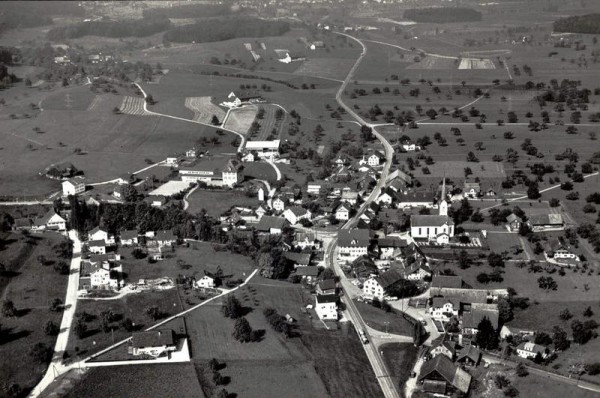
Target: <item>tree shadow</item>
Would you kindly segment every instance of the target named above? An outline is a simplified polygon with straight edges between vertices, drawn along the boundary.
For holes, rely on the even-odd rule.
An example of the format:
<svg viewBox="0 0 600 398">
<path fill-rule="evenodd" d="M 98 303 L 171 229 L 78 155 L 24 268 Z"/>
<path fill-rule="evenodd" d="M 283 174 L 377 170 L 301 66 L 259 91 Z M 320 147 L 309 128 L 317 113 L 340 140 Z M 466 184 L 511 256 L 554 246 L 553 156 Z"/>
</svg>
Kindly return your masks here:
<svg viewBox="0 0 600 398">
<path fill-rule="evenodd" d="M 245 316 L 251 313 L 254 309 L 251 307 L 246 306 L 242 306 L 240 309 L 240 316 Z"/>
<path fill-rule="evenodd" d="M 21 317 L 26 315 L 30 313 L 31 311 L 31 309 L 27 308 L 23 308 L 16 311 L 16 315 L 17 317 Z"/>
<path fill-rule="evenodd" d="M 27 337 L 32 333 L 28 330 L 20 330 L 15 332 L 14 329 L 16 328 L 4 328 L 0 333 L 0 345 L 5 344 Z"/>
<path fill-rule="evenodd" d="M 257 329 L 252 331 L 252 336 L 251 341 L 254 342 L 260 342 L 263 340 L 266 333 L 267 332 L 263 329 Z"/>
</svg>

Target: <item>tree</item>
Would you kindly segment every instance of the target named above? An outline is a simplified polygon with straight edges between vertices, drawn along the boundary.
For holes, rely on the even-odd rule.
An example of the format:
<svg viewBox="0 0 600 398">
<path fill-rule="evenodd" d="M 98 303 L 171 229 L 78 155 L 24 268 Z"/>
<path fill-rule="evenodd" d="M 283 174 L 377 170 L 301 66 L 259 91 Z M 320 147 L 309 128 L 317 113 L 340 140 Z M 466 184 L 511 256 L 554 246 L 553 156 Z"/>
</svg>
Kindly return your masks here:
<svg viewBox="0 0 600 398">
<path fill-rule="evenodd" d="M 479 273 L 476 278 L 478 282 L 484 284 L 488 284 L 490 281 L 489 275 L 487 273 L 483 272 L 484 273 Z"/>
<path fill-rule="evenodd" d="M 222 389 L 218 392 L 217 397 L 218 398 L 229 398 L 229 393 L 226 389 Z"/>
<path fill-rule="evenodd" d="M 468 152 L 467 157 L 467 162 L 479 162 L 479 160 L 475 155 L 473 152 Z"/>
<path fill-rule="evenodd" d="M 52 352 L 50 348 L 45 344 L 40 342 L 34 345 L 29 352 L 30 356 L 39 363 L 45 363 L 49 361 Z"/>
<path fill-rule="evenodd" d="M 537 344 L 546 346 L 552 344 L 552 339 L 550 335 L 544 332 L 536 332 L 534 338 L 534 343 Z"/>
<path fill-rule="evenodd" d="M 505 396 L 511 398 L 515 398 L 519 396 L 519 391 L 513 386 L 511 385 L 507 387 L 503 392 Z"/>
<path fill-rule="evenodd" d="M 572 318 L 573 316 L 567 307 L 559 313 L 559 318 L 562 320 L 566 321 Z"/>
<path fill-rule="evenodd" d="M 484 350 L 494 350 L 498 348 L 498 335 L 491 322 L 486 316 L 480 322 L 477 327 L 478 332 L 475 338 L 475 342 L 477 346 Z"/>
<path fill-rule="evenodd" d="M 499 314 L 499 322 L 502 324 L 508 322 L 513 319 L 513 314 L 512 307 L 510 303 L 507 299 L 502 298 L 498 300 L 497 307 Z"/>
<path fill-rule="evenodd" d="M 253 331 L 249 323 L 245 317 L 241 317 L 236 319 L 234 327 L 233 336 L 237 341 L 248 342 L 252 340 Z"/>
<path fill-rule="evenodd" d="M 130 318 L 126 318 L 121 322 L 121 326 L 128 332 L 130 332 L 134 331 L 135 327 L 134 323 L 133 322 Z"/>
<path fill-rule="evenodd" d="M 541 197 L 541 195 L 539 191 L 538 184 L 536 181 L 530 181 L 528 186 L 527 195 L 529 199 L 537 199 Z"/>
<path fill-rule="evenodd" d="M 220 124 L 220 122 L 217 116 L 215 115 L 213 115 L 211 120 L 211 124 L 212 124 L 216 126 Z"/>
<path fill-rule="evenodd" d="M 11 300 L 4 300 L 2 306 L 2 315 L 6 317 L 16 317 L 18 313 L 18 312 L 14 304 Z"/>
<path fill-rule="evenodd" d="M 63 302 L 60 298 L 56 298 L 52 300 L 50 307 L 50 311 L 54 312 L 58 312 L 62 310 L 63 308 Z"/>
<path fill-rule="evenodd" d="M 151 306 L 146 309 L 146 313 L 151 319 L 155 321 L 163 317 L 164 315 L 158 306 L 154 305 L 152 306 Z"/>
<path fill-rule="evenodd" d="M 58 325 L 52 321 L 48 321 L 45 326 L 44 329 L 45 334 L 50 336 L 54 336 L 58 335 L 60 329 Z"/>
<path fill-rule="evenodd" d="M 494 379 L 494 382 L 497 388 L 499 389 L 503 389 L 508 386 L 510 385 L 510 380 L 505 376 L 501 374 L 497 374 Z"/>
<path fill-rule="evenodd" d="M 554 346 L 556 350 L 562 351 L 566 350 L 569 346 L 569 342 L 567 332 L 558 326 L 554 326 L 553 328 L 552 341 Z"/>
<path fill-rule="evenodd" d="M 585 371 L 590 375 L 596 375 L 600 374 L 600 362 L 597 362 L 593 363 L 589 363 L 585 365 Z"/>
<path fill-rule="evenodd" d="M 520 363 L 519 363 L 516 368 L 516 373 L 518 377 L 524 377 L 528 375 L 529 373 L 527 369 L 524 364 Z"/>
<path fill-rule="evenodd" d="M 233 319 L 241 318 L 242 314 L 243 308 L 241 304 L 235 295 L 228 295 L 223 304 L 221 310 L 224 316 Z"/>
<path fill-rule="evenodd" d="M 79 339 L 80 339 L 84 338 L 87 332 L 87 326 L 84 321 L 80 317 L 77 321 L 74 328 L 74 332 Z"/>
<path fill-rule="evenodd" d="M 488 264 L 492 267 L 503 267 L 505 266 L 504 261 L 502 255 L 494 252 L 491 252 L 488 256 Z"/>
<path fill-rule="evenodd" d="M 574 342 L 581 345 L 587 343 L 591 338 L 593 334 L 591 329 L 578 320 L 573 320 L 571 324 L 572 334 Z"/>
<path fill-rule="evenodd" d="M 583 315 L 588 318 L 593 316 L 594 314 L 594 313 L 589 305 L 585 311 L 584 311 Z"/>
<path fill-rule="evenodd" d="M 426 111 L 426 115 L 431 119 L 435 119 L 438 113 L 432 108 Z"/>
<path fill-rule="evenodd" d="M 541 276 L 543 277 L 538 278 L 537 282 L 539 287 L 544 290 L 549 291 L 553 290 L 557 290 L 557 284 L 555 280 L 551 277 Z"/>
</svg>

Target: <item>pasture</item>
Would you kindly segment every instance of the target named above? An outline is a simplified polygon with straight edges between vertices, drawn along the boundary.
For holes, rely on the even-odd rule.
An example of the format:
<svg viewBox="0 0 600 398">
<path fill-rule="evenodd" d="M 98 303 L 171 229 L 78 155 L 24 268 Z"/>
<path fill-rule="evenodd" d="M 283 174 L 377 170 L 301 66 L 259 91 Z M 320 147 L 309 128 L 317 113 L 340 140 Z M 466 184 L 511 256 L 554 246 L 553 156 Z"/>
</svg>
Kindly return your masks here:
<svg viewBox="0 0 600 398">
<path fill-rule="evenodd" d="M 211 123 L 213 116 L 217 116 L 218 120 L 222 122 L 225 116 L 225 111 L 214 103 L 212 97 L 208 97 L 187 97 L 185 100 L 185 106 L 194 112 L 193 120 L 205 123 Z"/>
<path fill-rule="evenodd" d="M 392 376 L 392 378 L 395 384 L 400 387 L 400 391 L 402 391 L 406 382 L 410 376 L 413 366 L 417 359 L 418 351 L 414 345 L 409 343 L 392 343 L 390 344 L 385 344 L 380 347 L 383 359 Z"/>
<path fill-rule="evenodd" d="M 260 203 L 256 197 L 248 197 L 244 192 L 236 191 L 229 191 L 208 190 L 196 189 L 188 198 L 189 206 L 187 210 L 190 214 L 195 214 L 199 212 L 203 209 L 211 216 L 218 217 L 230 209 L 234 206 L 247 207 L 257 207 Z M 251 164 L 246 163 L 245 168 Z M 271 166 L 267 166 L 272 170 Z"/>
<path fill-rule="evenodd" d="M 224 128 L 230 130 L 235 131 L 243 135 L 247 135 L 252 124 L 255 120 L 258 108 L 254 105 L 249 105 L 241 108 L 233 109 L 229 112 L 224 124 Z"/>
</svg>

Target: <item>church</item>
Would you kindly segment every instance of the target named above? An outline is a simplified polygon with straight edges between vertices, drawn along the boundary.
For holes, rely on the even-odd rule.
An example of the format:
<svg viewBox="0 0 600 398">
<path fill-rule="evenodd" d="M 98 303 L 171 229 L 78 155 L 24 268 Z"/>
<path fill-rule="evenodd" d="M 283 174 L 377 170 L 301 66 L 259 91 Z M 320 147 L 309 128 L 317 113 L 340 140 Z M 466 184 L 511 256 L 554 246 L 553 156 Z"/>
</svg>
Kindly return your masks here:
<svg viewBox="0 0 600 398">
<path fill-rule="evenodd" d="M 454 236 L 454 222 L 448 215 L 448 204 L 446 196 L 445 178 L 444 176 L 441 198 L 439 205 L 439 215 L 411 215 L 411 236 L 416 239 L 425 239 L 440 244 L 448 244 L 450 239 Z"/>
</svg>

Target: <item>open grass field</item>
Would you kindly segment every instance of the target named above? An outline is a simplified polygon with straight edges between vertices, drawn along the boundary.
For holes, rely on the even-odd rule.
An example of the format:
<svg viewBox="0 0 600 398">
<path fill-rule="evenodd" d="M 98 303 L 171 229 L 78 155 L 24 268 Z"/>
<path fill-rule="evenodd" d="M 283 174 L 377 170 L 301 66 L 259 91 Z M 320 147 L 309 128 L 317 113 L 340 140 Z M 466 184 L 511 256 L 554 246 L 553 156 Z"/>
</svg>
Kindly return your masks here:
<svg viewBox="0 0 600 398">
<path fill-rule="evenodd" d="M 189 242 L 189 247 L 179 246 L 163 260 L 152 264 L 148 263 L 147 259 L 135 260 L 129 253 L 128 249 L 123 250 L 125 259 L 123 263 L 129 283 L 137 283 L 139 279 L 154 279 L 167 276 L 174 279 L 179 275 L 194 275 L 199 279 L 203 276 L 205 271 L 215 273 L 220 266 L 225 276 L 230 276 L 234 279 L 244 279 L 254 268 L 251 258 L 227 252 L 220 252 L 213 250 L 211 244 L 202 242 Z M 181 267 L 177 262 L 183 262 L 187 267 Z"/>
<path fill-rule="evenodd" d="M 257 135 L 254 139 L 258 140 L 277 139 L 281 136 L 283 129 L 289 124 L 285 123 L 291 119 L 283 111 L 283 117 L 277 120 L 276 113 L 277 111 L 282 109 L 272 104 L 265 104 L 260 106 L 264 109 L 264 115 L 262 119 L 257 120 L 261 127 Z"/>
<path fill-rule="evenodd" d="M 193 120 L 198 121 L 205 123 L 211 123 L 213 115 L 217 117 L 219 121 L 222 121 L 225 115 L 225 111 L 223 109 L 213 102 L 213 97 L 189 97 L 185 99 L 185 106 L 194 112 L 194 116 Z"/>
<path fill-rule="evenodd" d="M 256 197 L 247 197 L 243 192 L 235 191 L 227 191 L 205 190 L 197 189 L 188 197 L 188 201 L 190 204 L 187 211 L 193 214 L 197 213 L 204 209 L 206 210 L 208 214 L 215 217 L 219 216 L 234 206 L 247 207 L 257 207 L 260 203 Z"/>
<path fill-rule="evenodd" d="M 96 396 L 100 395 L 105 396 L 129 398 L 148 397 L 167 397 L 200 398 L 204 396 L 193 365 L 189 363 L 185 364 L 132 365 L 127 366 L 99 367 L 90 370 L 78 384 L 64 396 L 70 398 Z"/>
<path fill-rule="evenodd" d="M 413 325 L 393 310 L 391 312 L 387 313 L 381 309 L 376 308 L 369 304 L 361 302 L 354 302 L 357 308 L 361 314 L 366 324 L 370 327 L 379 331 L 404 335 L 412 335 L 413 331 Z"/>
<path fill-rule="evenodd" d="M 92 92 L 88 86 L 74 86 L 76 87 L 61 90 L 45 98 L 41 103 L 41 108 L 52 110 L 64 110 L 85 111 L 89 109 L 96 99 L 97 95 Z M 98 98 L 102 98 L 101 94 Z"/>
<path fill-rule="evenodd" d="M 86 312 L 92 315 L 93 319 L 86 323 L 87 333 L 82 339 L 78 338 L 71 329 L 67 350 L 69 355 L 74 356 L 77 347 L 81 355 L 90 355 L 103 349 L 114 343 L 131 336 L 131 334 L 121 327 L 117 328 L 113 333 L 104 333 L 101 329 L 100 313 L 109 309 L 125 318 L 129 318 L 140 329 L 144 329 L 155 323 L 146 313 L 146 309 L 152 306 L 158 306 L 160 310 L 166 317 L 182 311 L 183 307 L 176 288 L 169 290 L 139 293 L 126 296 L 120 299 L 108 300 L 79 300 L 77 306 L 77 315 Z"/>
<path fill-rule="evenodd" d="M 232 130 L 244 135 L 247 135 L 251 126 L 255 119 L 258 108 L 253 105 L 249 105 L 242 108 L 231 110 L 225 122 L 224 127 L 230 130 Z"/>
<path fill-rule="evenodd" d="M 418 350 L 411 344 L 391 343 L 393 344 L 383 344 L 380 348 L 387 369 L 389 369 L 395 384 L 400 387 L 400 391 L 403 391 L 404 386 L 410 375 L 412 369 L 417 358 Z"/>
<path fill-rule="evenodd" d="M 31 347 L 37 343 L 42 343 L 52 349 L 57 337 L 45 335 L 44 328 L 49 320 L 60 326 L 62 313 L 49 311 L 51 301 L 56 298 L 63 300 L 66 292 L 67 277 L 54 270 L 53 265 L 59 260 L 51 247 L 65 239 L 57 234 L 49 233 L 26 238 L 20 234 L 1 233 L 0 262 L 7 267 L 7 275 L 0 276 L 0 301 L 12 300 L 18 312 L 18 317 L 10 318 L 0 315 L 3 342 L 0 346 L 0 385 L 16 383 L 26 391 L 34 387 L 45 371 L 48 362 L 38 363 L 29 354 Z M 48 265 L 39 265 L 38 256 L 45 256 Z"/>
<path fill-rule="evenodd" d="M 520 254 L 515 254 L 515 248 L 517 247 L 522 249 L 523 244 L 518 234 L 508 234 L 506 230 L 505 230 L 500 233 L 492 233 L 488 232 L 488 237 L 486 241 L 491 251 L 498 253 L 508 252 L 510 259 L 515 260 L 527 260 L 527 256 L 523 250 Z M 529 243 L 525 240 L 524 244 L 529 245 Z"/>
<path fill-rule="evenodd" d="M 275 182 L 277 179 L 277 175 L 275 171 L 271 165 L 265 162 L 252 162 L 248 163 L 244 163 L 244 174 L 246 178 L 252 178 L 256 179 L 265 180 L 271 183 Z"/>
</svg>

